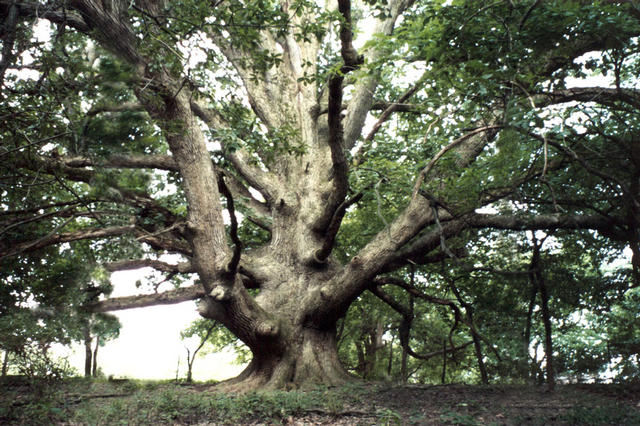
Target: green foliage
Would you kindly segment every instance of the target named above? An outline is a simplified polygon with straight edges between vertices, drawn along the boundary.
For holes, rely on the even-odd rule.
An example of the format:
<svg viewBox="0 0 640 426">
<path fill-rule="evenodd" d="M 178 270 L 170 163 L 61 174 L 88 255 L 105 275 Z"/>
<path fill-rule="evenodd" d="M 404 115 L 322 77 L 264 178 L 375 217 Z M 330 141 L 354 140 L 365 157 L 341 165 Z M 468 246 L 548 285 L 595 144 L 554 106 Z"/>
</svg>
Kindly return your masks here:
<svg viewBox="0 0 640 426">
<path fill-rule="evenodd" d="M 19 350 L 12 359 L 14 368 L 18 374 L 28 379 L 30 385 L 35 393 L 39 395 L 42 392 L 48 392 L 46 386 L 52 386 L 61 381 L 74 375 L 75 371 L 69 364 L 67 360 L 56 358 L 36 342 L 30 342 Z"/>
<path fill-rule="evenodd" d="M 403 425 L 402 419 L 403 420 L 401 415 L 395 411 L 388 408 L 380 410 L 377 414 L 378 418 L 378 424 L 386 426 L 397 425 Z"/>
<path fill-rule="evenodd" d="M 109 314 L 90 314 L 83 309 L 84 304 L 96 302 L 102 294 L 108 294 L 113 290 L 105 272 L 86 260 L 82 244 L 77 244 L 74 250 L 51 251 L 21 258 L 5 259 L 0 261 L 6 268 L 0 272 L 0 280 L 3 284 L 0 288 L 0 349 L 10 352 L 10 367 L 29 377 L 58 379 L 69 374 L 68 368 L 51 358 L 48 349 L 55 343 L 67 345 L 75 341 L 83 341 L 84 327 L 90 327 L 91 334 L 100 336 L 103 344 L 118 336 L 120 324 L 117 318 Z"/>
<path fill-rule="evenodd" d="M 60 391 L 66 381 L 77 373 L 64 358 L 57 358 L 36 342 L 33 341 L 22 347 L 20 351 L 12 356 L 12 366 L 18 375 L 0 378 L 0 382 L 7 393 L 0 400 L 0 422 L 8 424 L 50 424 L 59 422 L 65 419 L 64 407 L 66 404 Z M 11 381 L 15 381 L 18 386 L 17 390 L 13 389 Z"/>
</svg>

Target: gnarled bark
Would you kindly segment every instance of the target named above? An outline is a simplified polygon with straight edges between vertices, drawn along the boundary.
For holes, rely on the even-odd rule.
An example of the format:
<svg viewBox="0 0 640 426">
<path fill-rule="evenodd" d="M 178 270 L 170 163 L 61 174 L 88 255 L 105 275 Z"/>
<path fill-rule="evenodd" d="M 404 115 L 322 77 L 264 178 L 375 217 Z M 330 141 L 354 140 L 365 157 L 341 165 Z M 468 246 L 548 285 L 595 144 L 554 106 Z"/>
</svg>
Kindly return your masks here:
<svg viewBox="0 0 640 426">
<path fill-rule="evenodd" d="M 308 327 L 299 327 L 292 331 L 292 338 L 288 341 L 285 349 L 278 351 L 274 351 L 267 348 L 253 349 L 253 359 L 247 367 L 239 376 L 224 383 L 224 388 L 237 391 L 245 391 L 257 388 L 278 389 L 299 387 L 311 384 L 339 385 L 357 379 L 345 370 L 338 358 L 336 342 L 335 328 L 320 329 Z"/>
</svg>

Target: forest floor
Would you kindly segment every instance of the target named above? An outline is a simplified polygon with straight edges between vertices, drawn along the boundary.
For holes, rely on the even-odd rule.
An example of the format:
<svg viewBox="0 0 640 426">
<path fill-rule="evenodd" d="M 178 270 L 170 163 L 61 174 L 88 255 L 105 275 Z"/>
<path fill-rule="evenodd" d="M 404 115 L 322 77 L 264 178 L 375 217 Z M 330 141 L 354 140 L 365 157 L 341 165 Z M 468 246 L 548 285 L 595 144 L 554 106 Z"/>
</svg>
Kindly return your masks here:
<svg viewBox="0 0 640 426">
<path fill-rule="evenodd" d="M 277 424 L 300 425 L 640 425 L 640 384 L 628 385 L 579 384 L 558 386 L 554 392 L 547 392 L 545 388 L 520 385 L 395 385 L 380 383 L 359 383 L 337 388 L 316 388 L 305 391 L 279 392 L 258 392 L 235 396 L 219 392 L 214 384 L 198 383 L 188 385 L 169 382 L 149 382 L 126 380 L 117 382 L 71 379 L 62 383 L 50 384 L 19 380 L 0 382 L 0 424 L 109 425 L 113 424 L 224 425 L 264 425 Z"/>
</svg>

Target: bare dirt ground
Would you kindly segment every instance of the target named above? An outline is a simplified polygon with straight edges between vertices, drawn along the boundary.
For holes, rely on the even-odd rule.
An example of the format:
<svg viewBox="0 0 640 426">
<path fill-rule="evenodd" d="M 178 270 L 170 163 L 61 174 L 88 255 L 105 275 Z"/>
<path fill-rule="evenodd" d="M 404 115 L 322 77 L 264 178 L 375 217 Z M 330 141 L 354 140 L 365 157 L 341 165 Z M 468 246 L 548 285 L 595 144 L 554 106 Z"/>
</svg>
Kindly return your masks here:
<svg viewBox="0 0 640 426">
<path fill-rule="evenodd" d="M 505 385 L 482 386 L 454 385 L 411 385 L 395 386 L 370 384 L 357 396 L 334 415 L 323 413 L 288 418 L 285 423 L 299 425 L 321 424 L 326 425 L 372 425 L 376 424 L 401 425 L 580 425 L 640 425 L 640 385 L 595 385 L 591 384 L 558 386 L 553 393 L 542 387 Z"/>
<path fill-rule="evenodd" d="M 541 387 L 505 385 L 484 386 L 452 385 L 407 385 L 403 386 L 372 386 L 363 404 L 353 409 L 365 409 L 376 416 L 354 415 L 350 417 L 342 416 L 332 423 L 330 419 L 322 419 L 325 424 L 402 424 L 439 425 L 446 424 L 469 425 L 585 425 L 593 424 L 640 425 L 640 385 L 564 385 L 551 392 Z M 297 424 L 308 424 L 305 419 L 298 419 Z"/>
</svg>

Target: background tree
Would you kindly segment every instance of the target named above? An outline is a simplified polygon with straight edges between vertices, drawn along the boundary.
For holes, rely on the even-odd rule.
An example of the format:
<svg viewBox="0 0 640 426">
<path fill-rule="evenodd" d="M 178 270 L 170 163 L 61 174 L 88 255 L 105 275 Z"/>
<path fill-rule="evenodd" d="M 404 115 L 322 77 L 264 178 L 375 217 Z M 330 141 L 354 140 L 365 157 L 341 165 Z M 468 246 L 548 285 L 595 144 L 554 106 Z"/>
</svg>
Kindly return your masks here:
<svg viewBox="0 0 640 426">
<path fill-rule="evenodd" d="M 85 364 L 84 373 L 85 377 L 97 377 L 99 372 L 98 365 L 98 351 L 100 347 L 105 345 L 107 341 L 118 337 L 121 325 L 117 317 L 113 315 L 105 313 L 93 313 L 86 316 L 82 319 L 82 325 L 83 341 L 85 348 Z"/>
<path fill-rule="evenodd" d="M 65 257 L 86 246 L 86 256 L 114 271 L 149 266 L 163 272 L 179 287 L 183 275 L 196 274 L 199 284 L 166 292 L 97 302 L 90 306 L 96 312 L 200 298 L 200 315 L 219 322 L 251 349 L 252 361 L 234 383 L 236 389 L 296 386 L 310 382 L 334 384 L 351 379 L 339 361 L 335 326 L 359 296 L 368 291 L 402 314 L 403 350 L 410 355 L 412 340 L 405 334 L 417 301 L 433 303 L 452 327 L 442 345 L 442 382 L 465 342 L 454 339 L 464 323 L 477 356 L 492 351 L 500 363 L 501 353 L 474 323 L 485 323 L 473 305 L 478 297 L 449 280 L 473 243 L 492 252 L 492 234 L 481 231 L 590 230 L 586 243 L 607 241 L 613 251 L 631 247 L 634 281 L 625 282 L 624 292 L 639 282 L 639 191 L 637 53 L 640 12 L 631 1 L 504 2 L 395 0 L 357 4 L 347 0 L 334 2 L 226 0 L 215 3 L 199 1 L 0 1 L 2 15 L 1 110 L 2 239 L 0 243 L 0 268 L 9 282 L 33 256 Z M 382 347 L 378 324 L 368 331 L 372 348 L 360 351 L 369 365 Z M 408 280 L 407 266 L 425 267 L 424 280 Z M 353 41 L 360 29 L 371 29 L 364 44 Z M 49 38 L 33 32 L 34 24 L 44 29 L 49 22 Z M 607 81 L 584 80 L 588 73 L 610 77 Z M 391 294 L 389 288 L 415 296 L 415 301 Z M 463 270 L 491 265 L 471 262 Z M 552 316 L 554 301 L 550 294 L 548 318 Z M 433 264 L 445 279 L 434 279 Z"/>
<path fill-rule="evenodd" d="M 239 341 L 226 329 L 215 322 L 204 319 L 199 319 L 192 322 L 186 329 L 181 332 L 181 336 L 182 340 L 197 337 L 199 341 L 193 350 L 185 345 L 187 356 L 187 382 L 193 381 L 193 364 L 198 354 L 202 355 L 213 352 L 219 352 L 225 350 L 233 351 L 236 356 L 236 362 L 241 363 L 248 363 L 251 358 L 248 348 Z"/>
<path fill-rule="evenodd" d="M 193 351 L 187 346 L 185 344 L 185 348 L 187 353 L 187 374 L 186 381 L 191 384 L 193 377 L 192 373 L 193 371 L 193 364 L 197 355 L 207 342 L 212 335 L 217 324 L 214 322 L 210 322 L 198 321 L 182 332 L 181 333 L 182 340 L 198 335 L 199 339 L 197 345 Z"/>
</svg>

